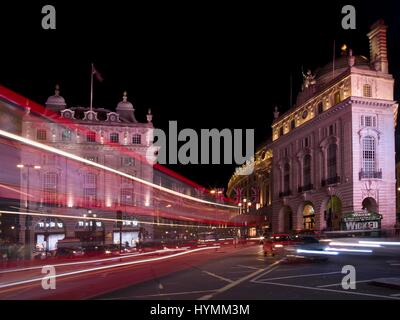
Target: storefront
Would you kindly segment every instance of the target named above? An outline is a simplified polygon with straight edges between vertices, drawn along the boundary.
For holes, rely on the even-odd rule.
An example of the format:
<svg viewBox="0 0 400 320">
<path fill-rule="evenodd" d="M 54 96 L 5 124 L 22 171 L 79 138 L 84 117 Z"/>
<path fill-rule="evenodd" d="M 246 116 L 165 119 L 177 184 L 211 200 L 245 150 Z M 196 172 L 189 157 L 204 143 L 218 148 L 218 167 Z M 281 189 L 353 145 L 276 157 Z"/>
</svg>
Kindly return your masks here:
<svg viewBox="0 0 400 320">
<path fill-rule="evenodd" d="M 39 221 L 36 225 L 35 231 L 35 239 L 36 249 L 39 251 L 52 251 L 57 249 L 57 245 L 58 241 L 65 238 L 65 227 L 63 221 L 59 219 L 55 218 L 44 219 Z"/>
<path fill-rule="evenodd" d="M 113 238 L 113 244 L 120 244 L 120 240 L 121 241 L 123 245 L 130 247 L 136 247 L 137 243 L 139 242 L 140 234 L 139 229 L 139 225 L 138 221 L 134 218 L 125 218 L 127 219 L 123 221 L 122 226 L 122 237 L 121 239 L 121 231 L 117 224 L 116 223 L 114 227 Z"/>
</svg>

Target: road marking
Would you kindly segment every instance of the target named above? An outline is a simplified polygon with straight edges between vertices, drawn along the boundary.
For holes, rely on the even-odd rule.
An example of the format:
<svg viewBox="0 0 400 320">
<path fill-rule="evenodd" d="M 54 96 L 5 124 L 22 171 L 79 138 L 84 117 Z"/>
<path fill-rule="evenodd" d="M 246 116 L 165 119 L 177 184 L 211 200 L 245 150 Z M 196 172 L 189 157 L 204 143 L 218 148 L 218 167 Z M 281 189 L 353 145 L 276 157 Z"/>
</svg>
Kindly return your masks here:
<svg viewBox="0 0 400 320">
<path fill-rule="evenodd" d="M 279 264 L 281 260 L 279 260 L 265 268 L 256 271 L 250 274 L 231 283 L 217 290 L 213 293 L 208 295 L 204 295 L 196 300 L 209 300 L 216 296 L 217 295 L 229 290 L 245 281 L 246 281 L 256 276 L 261 273 L 266 272 L 264 271 L 268 270 L 266 273 L 272 272 L 275 268 L 274 267 Z"/>
<path fill-rule="evenodd" d="M 341 283 L 337 283 L 333 284 L 324 285 L 316 286 L 319 288 L 332 287 L 336 286 L 340 286 L 343 284 Z M 351 282 L 351 284 L 361 283 L 365 283 L 373 281 L 375 279 L 370 279 L 368 280 L 363 280 L 359 281 Z"/>
<path fill-rule="evenodd" d="M 310 277 L 324 275 L 341 274 L 340 270 L 335 272 L 319 273 L 311 274 L 299 275 L 291 276 L 279 277 L 273 278 L 261 279 L 264 281 L 271 281 L 276 280 L 291 279 L 295 278 Z"/>
<path fill-rule="evenodd" d="M 205 248 L 200 248 L 182 252 L 166 256 L 135 261 L 115 264 L 104 266 L 94 268 L 86 269 L 59 274 L 52 276 L 47 277 L 47 279 L 59 278 L 73 275 L 96 271 L 110 269 L 120 267 L 135 265 L 150 262 L 165 260 L 172 258 L 181 256 L 200 251 L 215 249 L 212 247 L 203 247 Z M 0 289 L 24 284 L 36 282 L 40 282 L 44 279 L 41 277 L 37 278 L 26 280 L 9 283 L 0 283 Z M 2 290 L 0 290 L 1 294 Z"/>
<path fill-rule="evenodd" d="M 251 267 L 253 266 L 239 265 L 235 266 L 237 267 L 248 268 L 248 269 L 259 270 L 263 268 Z"/>
<path fill-rule="evenodd" d="M 202 272 L 214 277 L 227 282 L 232 283 L 233 281 L 233 280 L 226 278 L 210 272 L 203 270 L 202 271 Z"/>
<path fill-rule="evenodd" d="M 358 292 L 341 290 L 328 289 L 324 288 L 312 287 L 308 287 L 304 286 L 287 284 L 272 282 L 257 281 L 256 283 L 260 283 L 263 284 L 280 286 L 296 288 L 303 289 L 321 291 L 339 293 L 357 295 L 364 296 L 387 299 L 400 300 L 400 296 L 399 298 L 392 296 L 388 296 L 372 294 Z"/>
<path fill-rule="evenodd" d="M 146 295 L 136 296 L 132 296 L 113 298 L 108 298 L 103 300 L 126 300 L 132 298 L 137 298 L 156 297 L 170 296 L 181 295 L 196 294 L 213 292 L 217 291 L 215 290 L 200 290 L 198 291 L 178 292 L 166 293 L 158 294 Z"/>
</svg>

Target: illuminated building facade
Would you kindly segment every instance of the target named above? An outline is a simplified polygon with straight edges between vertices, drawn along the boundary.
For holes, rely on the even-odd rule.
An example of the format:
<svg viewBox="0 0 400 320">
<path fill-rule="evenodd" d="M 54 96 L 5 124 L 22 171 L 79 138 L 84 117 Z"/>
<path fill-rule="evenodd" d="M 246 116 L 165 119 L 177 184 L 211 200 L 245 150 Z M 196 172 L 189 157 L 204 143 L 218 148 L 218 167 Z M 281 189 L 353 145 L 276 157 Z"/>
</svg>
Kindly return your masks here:
<svg viewBox="0 0 400 320">
<path fill-rule="evenodd" d="M 273 178 L 271 200 L 272 212 L 272 231 L 277 232 L 284 232 L 308 230 L 344 230 L 344 215 L 355 212 L 366 213 L 379 213 L 382 217 L 380 228 L 393 231 L 396 219 L 395 127 L 397 119 L 397 103 L 393 100 L 394 80 L 388 69 L 386 38 L 386 26 L 381 20 L 372 26 L 368 35 L 370 47 L 370 60 L 363 56 L 356 56 L 349 50 L 344 49 L 341 57 L 319 69 L 314 74 L 310 71 L 303 75 L 304 83 L 295 105 L 288 111 L 281 115 L 275 110 L 272 128 L 272 142 L 265 147 L 271 150 L 270 174 L 264 176 Z M 229 184 L 231 191 L 241 184 L 238 177 L 234 175 Z M 255 174 L 240 178 L 244 181 L 254 181 Z"/>
<path fill-rule="evenodd" d="M 95 218 L 125 219 L 122 228 L 122 243 L 133 247 L 140 238 L 150 238 L 152 234 L 152 226 L 139 224 L 137 207 L 146 208 L 152 206 L 152 194 L 150 188 L 144 185 L 86 164 L 74 161 L 52 153 L 35 152 L 25 146 L 21 150 L 21 207 L 34 212 L 44 213 L 53 215 L 45 218 L 20 216 L 20 241 L 53 250 L 60 239 L 69 238 L 76 238 L 83 242 L 105 244 L 119 243 L 121 226 L 113 222 L 101 221 Z M 106 166 L 150 182 L 153 182 L 153 166 L 142 160 L 152 142 L 153 129 L 151 112 L 147 116 L 147 123 L 141 123 L 136 120 L 134 105 L 128 101 L 126 93 L 114 112 L 103 108 L 94 109 L 68 106 L 56 87 L 55 95 L 48 98 L 46 105 L 46 114 L 38 116 L 28 111 L 22 119 L 22 136 L 83 158 L 92 162 Z M 79 216 L 82 220 L 66 219 L 55 217 L 64 214 Z"/>
<path fill-rule="evenodd" d="M 273 196 L 273 219 L 274 229 L 281 231 L 318 229 L 341 230 L 344 213 L 365 211 L 378 213 L 382 215 L 381 225 L 383 229 L 393 229 L 396 219 L 396 207 L 395 144 L 394 137 L 398 106 L 393 99 L 394 80 L 388 71 L 386 39 L 386 26 L 380 20 L 372 27 L 368 36 L 370 43 L 370 59 L 360 56 L 353 56 L 351 50 L 345 55 L 316 72 L 316 76 L 308 74 L 305 78 L 305 85 L 297 100 L 296 106 L 281 116 L 277 114 L 272 126 L 273 130 L 273 174 L 276 178 Z"/>
</svg>

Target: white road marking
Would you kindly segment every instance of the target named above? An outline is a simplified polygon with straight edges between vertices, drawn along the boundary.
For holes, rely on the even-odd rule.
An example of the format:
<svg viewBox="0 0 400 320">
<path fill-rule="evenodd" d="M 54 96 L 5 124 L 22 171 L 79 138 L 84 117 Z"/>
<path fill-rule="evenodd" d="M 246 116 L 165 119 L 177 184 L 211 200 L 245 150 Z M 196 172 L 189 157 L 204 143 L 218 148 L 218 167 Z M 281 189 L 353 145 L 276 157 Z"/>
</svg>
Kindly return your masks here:
<svg viewBox="0 0 400 320">
<path fill-rule="evenodd" d="M 220 276 L 214 273 L 213 273 L 203 270 L 202 272 L 214 277 L 227 282 L 232 283 L 233 281 L 233 280 Z"/>
<path fill-rule="evenodd" d="M 170 296 L 181 295 L 196 294 L 205 293 L 214 292 L 217 290 L 201 290 L 197 291 L 179 292 L 166 293 L 158 294 L 147 295 L 135 296 L 128 297 L 130 296 L 125 297 L 111 298 L 104 299 L 107 300 L 126 300 L 132 298 L 138 298 L 157 297 Z"/>
<path fill-rule="evenodd" d="M 145 259 L 146 260 L 140 260 L 115 264 L 104 266 L 93 268 L 69 272 L 46 277 L 46 279 L 60 278 L 63 277 L 95 271 L 110 269 L 112 268 L 133 265 L 148 262 L 158 261 L 165 260 L 176 257 L 188 254 L 195 252 L 207 250 L 214 249 L 214 247 L 206 247 L 202 248 L 199 248 L 187 251 L 185 251 L 170 255 L 161 257 Z M 9 283 L 0 283 L 0 289 L 19 285 L 36 282 L 40 282 L 44 279 L 41 277 L 37 278 L 26 280 Z"/>
<path fill-rule="evenodd" d="M 203 296 L 197 299 L 198 300 L 209 300 L 213 298 L 213 297 L 226 291 L 229 290 L 245 281 L 246 281 L 258 275 L 259 274 L 264 272 L 264 274 L 271 272 L 275 269 L 274 267 L 280 263 L 280 260 L 272 264 L 266 268 L 258 270 L 250 274 L 231 283 L 226 286 L 219 289 L 214 292 L 214 293 Z M 266 272 L 264 271 L 269 270 Z"/>
<path fill-rule="evenodd" d="M 279 277 L 273 278 L 261 279 L 264 281 L 272 281 L 276 280 L 291 279 L 295 278 L 310 277 L 324 275 L 341 274 L 340 270 L 335 272 L 319 273 L 311 274 L 297 275 L 291 276 Z"/>
<path fill-rule="evenodd" d="M 236 267 L 249 268 L 247 269 L 259 270 L 263 268 L 259 268 L 251 266 L 241 265 L 237 265 Z"/>
<path fill-rule="evenodd" d="M 392 296 L 388 296 L 372 294 L 358 292 L 341 290 L 327 289 L 325 288 L 311 287 L 296 285 L 287 284 L 272 282 L 258 281 L 255 283 L 259 283 L 263 284 L 280 286 L 296 288 L 310 290 L 322 291 L 329 292 L 339 293 L 357 295 L 364 296 L 387 299 L 400 300 L 400 296 L 399 298 Z"/>
<path fill-rule="evenodd" d="M 319 288 L 332 287 L 336 286 L 340 286 L 343 284 L 341 283 L 337 283 L 333 284 L 324 285 L 316 286 Z M 375 279 L 370 279 L 368 280 L 363 280 L 352 282 L 351 281 L 352 285 L 354 282 L 355 284 L 360 283 L 365 283 L 373 281 Z"/>
</svg>

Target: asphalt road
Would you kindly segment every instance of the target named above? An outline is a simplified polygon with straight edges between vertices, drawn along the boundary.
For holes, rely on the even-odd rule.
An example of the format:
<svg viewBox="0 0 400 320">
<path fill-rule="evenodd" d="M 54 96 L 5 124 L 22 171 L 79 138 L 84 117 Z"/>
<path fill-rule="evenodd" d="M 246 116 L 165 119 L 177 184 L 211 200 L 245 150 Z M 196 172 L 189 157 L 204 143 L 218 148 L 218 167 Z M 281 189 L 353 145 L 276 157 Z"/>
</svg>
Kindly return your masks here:
<svg viewBox="0 0 400 320">
<path fill-rule="evenodd" d="M 230 252 L 220 251 L 221 259 L 215 259 L 192 265 L 188 262 L 186 267 L 178 271 L 96 297 L 96 299 L 132 299 L 182 300 L 187 299 L 214 300 L 243 300 L 306 299 L 314 300 L 327 299 L 400 299 L 400 290 L 386 288 L 373 285 L 371 281 L 377 278 L 400 276 L 400 255 L 396 252 L 380 254 L 342 254 L 330 258 L 325 262 L 311 262 L 285 263 L 281 261 L 279 257 L 264 257 L 261 246 L 253 246 Z M 356 289 L 343 289 L 341 283 L 344 276 L 341 269 L 346 265 L 351 265 L 355 267 L 356 273 Z"/>
</svg>

